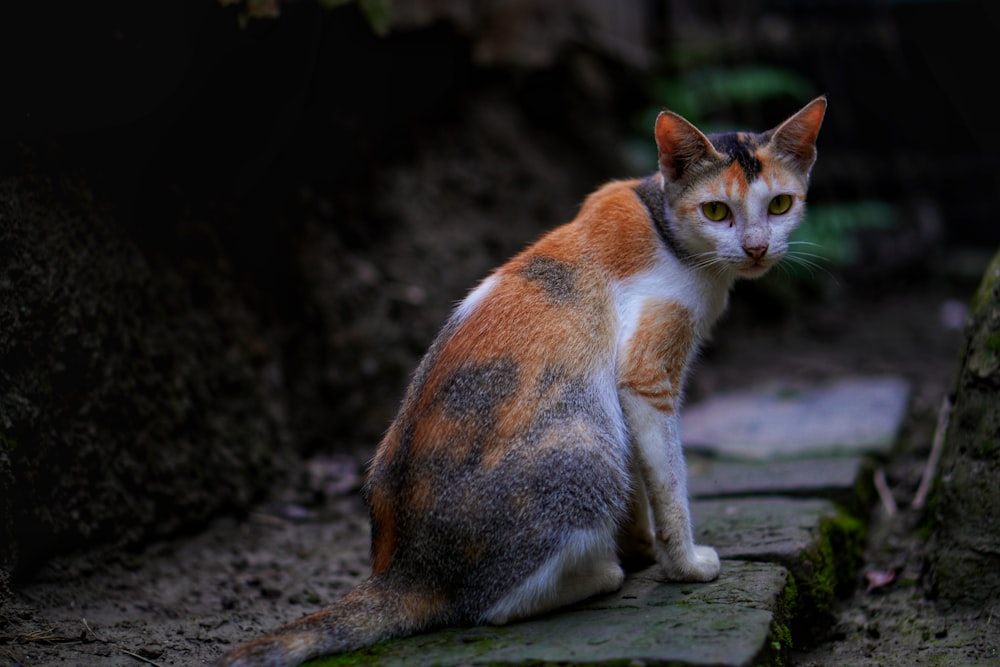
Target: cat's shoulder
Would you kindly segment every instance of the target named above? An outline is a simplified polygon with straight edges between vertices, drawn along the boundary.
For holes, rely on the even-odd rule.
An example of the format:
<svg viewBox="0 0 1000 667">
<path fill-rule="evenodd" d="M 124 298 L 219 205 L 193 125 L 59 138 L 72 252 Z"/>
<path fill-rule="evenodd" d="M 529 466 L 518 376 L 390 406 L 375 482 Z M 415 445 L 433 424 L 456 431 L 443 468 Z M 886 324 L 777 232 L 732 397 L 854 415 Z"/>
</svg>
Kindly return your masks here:
<svg viewBox="0 0 1000 667">
<path fill-rule="evenodd" d="M 612 180 L 599 187 L 587 196 L 578 214 L 578 218 L 587 218 L 596 214 L 605 220 L 609 215 L 614 216 L 613 220 L 619 224 L 631 222 L 644 226 L 648 225 L 649 213 L 640 195 L 643 190 L 651 180 L 650 178 L 642 179 L 635 179 Z"/>
<path fill-rule="evenodd" d="M 613 180 L 599 187 L 587 196 L 573 220 L 547 234 L 529 250 L 531 254 L 547 255 L 568 263 L 600 271 L 610 278 L 624 279 L 650 267 L 659 251 L 660 244 L 649 210 L 639 195 L 644 179 Z"/>
</svg>

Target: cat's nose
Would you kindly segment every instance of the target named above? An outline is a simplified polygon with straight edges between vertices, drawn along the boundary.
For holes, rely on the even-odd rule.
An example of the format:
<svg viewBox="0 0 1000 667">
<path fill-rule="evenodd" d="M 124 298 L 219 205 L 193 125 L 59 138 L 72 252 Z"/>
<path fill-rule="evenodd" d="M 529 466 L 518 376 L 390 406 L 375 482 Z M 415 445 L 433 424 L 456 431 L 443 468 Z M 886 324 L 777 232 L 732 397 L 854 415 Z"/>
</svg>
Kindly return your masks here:
<svg viewBox="0 0 1000 667">
<path fill-rule="evenodd" d="M 743 246 L 744 252 L 750 257 L 755 260 L 759 260 L 767 253 L 769 246 L 767 245 L 759 245 L 757 246 Z"/>
</svg>

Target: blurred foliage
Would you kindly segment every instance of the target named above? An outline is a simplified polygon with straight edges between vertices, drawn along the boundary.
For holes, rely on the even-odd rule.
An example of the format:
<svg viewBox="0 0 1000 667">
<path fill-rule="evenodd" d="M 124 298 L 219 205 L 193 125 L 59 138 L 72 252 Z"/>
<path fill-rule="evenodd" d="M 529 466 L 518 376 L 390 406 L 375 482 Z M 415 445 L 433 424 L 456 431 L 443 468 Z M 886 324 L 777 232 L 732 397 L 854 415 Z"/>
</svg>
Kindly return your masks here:
<svg viewBox="0 0 1000 667">
<path fill-rule="evenodd" d="M 371 27 L 376 34 L 383 36 L 387 34 L 391 26 L 392 10 L 391 4 L 393 0 L 317 0 L 319 5 L 329 9 L 356 2 Z"/>
<path fill-rule="evenodd" d="M 837 280 L 830 270 L 843 269 L 856 265 L 862 258 L 861 234 L 865 232 L 894 230 L 899 226 L 899 213 L 895 206 L 883 201 L 866 200 L 850 202 L 811 204 L 807 207 L 804 220 L 789 238 L 789 252 L 776 269 L 763 279 L 766 283 L 791 282 L 791 288 L 805 289 L 813 293 L 822 289 L 825 283 Z M 783 291 L 771 289 L 773 294 Z"/>
<path fill-rule="evenodd" d="M 815 254 L 817 258 L 839 266 L 849 266 L 860 260 L 860 246 L 857 235 L 863 231 L 893 230 L 898 224 L 898 215 L 895 207 L 884 201 L 855 201 L 855 202 L 812 204 L 807 208 L 805 219 L 791 236 L 790 241 L 814 248 L 808 252 Z"/>
<path fill-rule="evenodd" d="M 735 107 L 757 104 L 768 99 L 790 98 L 805 101 L 816 95 L 814 86 L 807 80 L 795 73 L 785 69 L 761 65 L 749 65 L 740 67 L 706 66 L 688 69 L 675 76 L 654 79 L 650 86 L 650 100 L 656 106 L 646 111 L 644 120 L 651 121 L 644 126 L 650 127 L 660 109 L 667 108 L 683 116 L 708 132 L 716 131 L 712 121 Z"/>
<path fill-rule="evenodd" d="M 374 32 L 381 36 L 387 35 L 391 26 L 392 11 L 391 0 L 315 0 L 318 5 L 326 9 L 332 9 L 351 4 L 356 3 Z M 282 0 L 217 0 L 221 6 L 240 6 L 241 10 L 239 17 L 241 27 L 245 27 L 249 19 L 275 19 L 281 16 Z"/>
<path fill-rule="evenodd" d="M 724 121 L 735 110 L 751 107 L 773 99 L 791 99 L 805 102 L 817 94 L 815 88 L 808 80 L 790 70 L 764 65 L 725 66 L 713 64 L 687 66 L 673 73 L 655 72 L 646 89 L 650 104 L 637 115 L 634 125 L 635 137 L 626 145 L 627 159 L 645 172 L 655 167 L 657 162 L 656 147 L 648 139 L 657 116 L 665 108 L 685 117 L 706 133 L 734 129 Z"/>
</svg>

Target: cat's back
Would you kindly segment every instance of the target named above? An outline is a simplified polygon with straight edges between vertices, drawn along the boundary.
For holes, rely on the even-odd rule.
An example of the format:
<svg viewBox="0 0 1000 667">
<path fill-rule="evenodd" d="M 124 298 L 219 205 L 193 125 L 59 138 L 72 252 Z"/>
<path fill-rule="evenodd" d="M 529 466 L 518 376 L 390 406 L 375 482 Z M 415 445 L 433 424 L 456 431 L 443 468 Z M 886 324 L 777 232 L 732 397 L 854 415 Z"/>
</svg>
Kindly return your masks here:
<svg viewBox="0 0 1000 667">
<path fill-rule="evenodd" d="M 459 305 L 418 368 L 398 414 L 373 461 L 368 487 L 375 537 L 373 544 L 376 573 L 387 566 L 408 535 L 430 535 L 426 515 L 444 516 L 459 512 L 447 525 L 472 523 L 469 517 L 512 503 L 528 508 L 528 499 L 541 492 L 560 495 L 557 485 L 548 481 L 573 476 L 583 484 L 571 488 L 588 488 L 591 500 L 564 497 L 554 504 L 570 506 L 580 503 L 580 516 L 618 506 L 624 483 L 627 442 L 616 394 L 616 349 L 621 326 L 616 286 L 652 263 L 656 239 L 646 210 L 634 191 L 636 181 L 621 181 L 604 186 L 587 198 L 574 221 L 555 229 L 491 274 Z M 613 482 L 602 492 L 599 478 L 620 480 L 619 490 Z M 497 517 L 477 517 L 479 526 L 505 520 Z M 593 485 L 584 482 L 586 476 L 594 476 Z M 537 502 L 530 511 L 547 506 Z"/>
<path fill-rule="evenodd" d="M 548 386 L 556 379 L 592 377 L 612 369 L 621 323 L 619 286 L 651 269 L 655 263 L 658 242 L 647 210 L 635 192 L 639 181 L 616 181 L 602 187 L 588 197 L 574 220 L 553 230 L 491 274 L 459 305 L 420 368 L 409 398 L 425 404 L 452 395 L 451 387 L 458 385 L 463 389 L 452 408 L 463 402 L 530 394 L 527 388 Z M 521 410 L 534 411 L 531 403 L 509 408 L 511 415 Z M 469 386 L 471 377 L 488 386 Z M 484 407 L 477 404 L 464 406 L 469 409 Z"/>
</svg>

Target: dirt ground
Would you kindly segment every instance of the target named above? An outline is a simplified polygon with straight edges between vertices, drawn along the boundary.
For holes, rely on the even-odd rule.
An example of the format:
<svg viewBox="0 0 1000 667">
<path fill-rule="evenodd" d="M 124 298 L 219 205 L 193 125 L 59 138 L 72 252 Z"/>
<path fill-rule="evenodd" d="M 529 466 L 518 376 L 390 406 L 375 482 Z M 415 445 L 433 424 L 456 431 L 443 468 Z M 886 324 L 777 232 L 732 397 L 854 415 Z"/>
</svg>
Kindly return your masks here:
<svg viewBox="0 0 1000 667">
<path fill-rule="evenodd" d="M 312 610 L 344 593 L 367 574 L 369 528 L 359 493 L 365 457 L 329 454 L 305 461 L 297 478 L 246 517 L 220 517 L 199 533 L 153 544 L 138 552 L 110 547 L 46 563 L 16 589 L 16 600 L 0 615 L 0 666 L 204 665 L 233 644 Z M 866 561 L 855 596 L 842 602 L 836 625 L 812 647 L 793 656 L 799 666 L 854 665 L 997 664 L 1000 641 L 1000 607 L 949 613 L 924 598 L 919 515 L 908 508 L 929 450 L 939 404 L 949 389 L 957 368 L 963 305 L 972 293 L 969 284 L 945 286 L 934 280 L 921 280 L 908 286 L 881 289 L 882 297 L 836 298 L 802 308 L 772 324 L 762 324 L 752 311 L 755 297 L 738 290 L 733 302 L 748 299 L 723 321 L 692 378 L 689 401 L 726 387 L 747 386 L 781 375 L 819 379 L 851 373 L 898 373 L 913 381 L 914 394 L 899 453 L 885 467 L 888 484 L 901 511 L 892 518 L 877 507 Z M 895 581 L 867 593 L 864 586 L 865 573 L 895 571 Z"/>
</svg>

